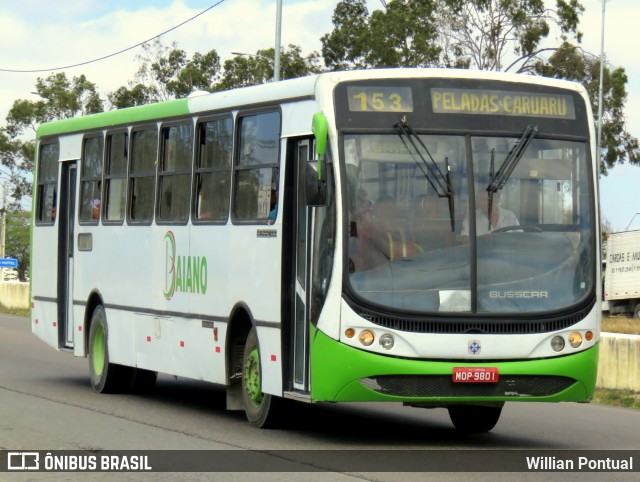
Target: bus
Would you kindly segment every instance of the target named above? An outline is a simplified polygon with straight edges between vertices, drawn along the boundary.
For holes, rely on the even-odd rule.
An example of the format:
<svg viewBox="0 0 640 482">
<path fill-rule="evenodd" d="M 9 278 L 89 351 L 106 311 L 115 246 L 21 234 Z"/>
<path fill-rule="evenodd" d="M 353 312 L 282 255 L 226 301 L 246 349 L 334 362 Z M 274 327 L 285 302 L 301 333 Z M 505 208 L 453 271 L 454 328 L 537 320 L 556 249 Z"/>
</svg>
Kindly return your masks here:
<svg viewBox="0 0 640 482">
<path fill-rule="evenodd" d="M 585 90 L 576 83 L 523 75 L 437 69 L 403 68 L 328 73 L 222 92 L 193 94 L 187 98 L 46 123 L 38 127 L 33 212 L 32 269 L 32 332 L 53 348 L 87 358 L 92 388 L 98 392 L 147 392 L 154 387 L 158 372 L 225 386 L 227 410 L 244 410 L 249 422 L 258 428 L 277 425 L 290 402 L 397 402 L 410 407 L 446 408 L 456 430 L 486 433 L 497 424 L 505 402 L 588 402 L 594 394 L 600 331 L 600 284 L 599 213 L 593 119 Z"/>
</svg>

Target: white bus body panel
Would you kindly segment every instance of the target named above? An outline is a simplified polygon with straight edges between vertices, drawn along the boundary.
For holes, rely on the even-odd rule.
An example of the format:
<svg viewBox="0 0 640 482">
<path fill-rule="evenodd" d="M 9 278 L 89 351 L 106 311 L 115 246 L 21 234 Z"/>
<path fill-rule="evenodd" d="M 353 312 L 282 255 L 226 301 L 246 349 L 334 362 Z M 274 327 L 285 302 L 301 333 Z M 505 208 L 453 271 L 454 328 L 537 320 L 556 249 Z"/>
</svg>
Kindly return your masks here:
<svg viewBox="0 0 640 482">
<path fill-rule="evenodd" d="M 599 337 L 600 307 L 597 303 L 582 320 L 563 331 L 546 333 L 522 334 L 507 336 L 500 334 L 471 333 L 465 334 L 443 334 L 404 332 L 391 330 L 363 319 L 344 301 L 342 301 L 342 334 L 348 328 L 353 328 L 356 332 L 367 329 L 373 332 L 376 340 L 386 333 L 392 334 L 395 342 L 392 350 L 384 350 L 379 344 L 375 343 L 368 347 L 363 347 L 359 342 L 357 337 L 349 338 L 343 335 L 339 338 L 341 342 L 356 348 L 391 356 L 438 360 L 500 360 L 537 359 L 572 354 L 592 348 L 597 344 Z M 555 352 L 551 346 L 551 340 L 554 336 L 561 335 L 566 339 L 571 332 L 580 332 L 583 336 L 583 344 L 577 349 L 572 349 L 567 345 L 561 353 Z M 481 351 L 469 351 L 469 344 L 476 340 L 481 347 Z M 596 334 L 591 341 L 587 341 L 584 336 L 585 331 L 591 331 Z"/>
</svg>

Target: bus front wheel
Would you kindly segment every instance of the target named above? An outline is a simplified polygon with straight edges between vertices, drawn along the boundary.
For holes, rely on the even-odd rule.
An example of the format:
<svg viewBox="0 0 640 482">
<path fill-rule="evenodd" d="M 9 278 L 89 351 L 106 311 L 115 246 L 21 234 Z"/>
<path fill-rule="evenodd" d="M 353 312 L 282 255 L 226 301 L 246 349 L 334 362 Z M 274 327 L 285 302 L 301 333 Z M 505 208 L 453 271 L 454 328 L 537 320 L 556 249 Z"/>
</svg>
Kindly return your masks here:
<svg viewBox="0 0 640 482">
<path fill-rule="evenodd" d="M 456 429 L 466 433 L 480 433 L 487 432 L 493 429 L 499 420 L 501 413 L 503 404 L 496 406 L 462 405 L 453 405 L 448 407 L 449 416 Z"/>
<path fill-rule="evenodd" d="M 262 387 L 261 378 L 262 376 L 259 347 L 255 328 L 252 328 L 247 338 L 244 350 L 243 358 L 242 381 L 242 388 L 243 404 L 247 419 L 251 425 L 260 428 L 267 428 L 277 426 L 278 398 L 262 392 Z"/>
</svg>

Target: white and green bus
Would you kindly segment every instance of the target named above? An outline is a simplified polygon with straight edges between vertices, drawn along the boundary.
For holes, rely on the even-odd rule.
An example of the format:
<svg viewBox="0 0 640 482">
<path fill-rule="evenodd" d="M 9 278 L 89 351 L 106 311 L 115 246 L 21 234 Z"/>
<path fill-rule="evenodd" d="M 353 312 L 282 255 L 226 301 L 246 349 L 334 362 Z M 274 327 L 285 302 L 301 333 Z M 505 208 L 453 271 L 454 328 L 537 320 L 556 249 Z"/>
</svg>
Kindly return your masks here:
<svg viewBox="0 0 640 482">
<path fill-rule="evenodd" d="M 99 392 L 142 391 L 154 386 L 158 372 L 225 385 L 228 410 L 244 410 L 251 425 L 275 425 L 285 398 L 306 402 L 388 401 L 416 407 L 445 407 L 459 430 L 481 432 L 493 429 L 506 401 L 587 402 L 594 393 L 600 324 L 600 268 L 597 174 L 592 115 L 584 89 L 577 84 L 537 77 L 466 71 L 410 68 L 332 73 L 114 111 L 44 124 L 38 129 L 32 255 L 32 331 L 54 348 L 88 358 L 92 387 Z"/>
</svg>

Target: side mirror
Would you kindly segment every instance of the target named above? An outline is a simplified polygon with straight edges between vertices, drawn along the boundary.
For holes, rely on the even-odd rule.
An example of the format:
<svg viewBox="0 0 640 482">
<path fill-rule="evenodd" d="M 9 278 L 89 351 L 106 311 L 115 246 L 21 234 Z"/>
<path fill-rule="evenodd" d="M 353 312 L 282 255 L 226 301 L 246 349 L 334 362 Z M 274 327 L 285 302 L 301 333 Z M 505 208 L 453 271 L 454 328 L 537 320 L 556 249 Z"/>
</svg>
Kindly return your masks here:
<svg viewBox="0 0 640 482">
<path fill-rule="evenodd" d="M 320 112 L 315 114 L 312 119 L 312 129 L 315 139 L 315 157 L 318 163 L 311 161 L 307 163 L 305 177 L 305 188 L 307 205 L 312 206 L 321 206 L 326 204 L 326 172 L 327 166 L 325 157 L 328 139 L 328 123 L 324 114 Z"/>
<path fill-rule="evenodd" d="M 325 157 L 328 139 L 328 123 L 324 114 L 320 112 L 315 114 L 312 119 L 312 129 L 315 139 L 315 153 L 318 165 L 317 168 L 318 181 L 326 181 L 325 172 L 324 173 L 326 166 Z"/>
<path fill-rule="evenodd" d="M 306 162 L 305 171 L 305 190 L 306 204 L 309 206 L 324 206 L 326 203 L 326 181 L 319 181 L 318 165 L 313 161 Z"/>
</svg>

